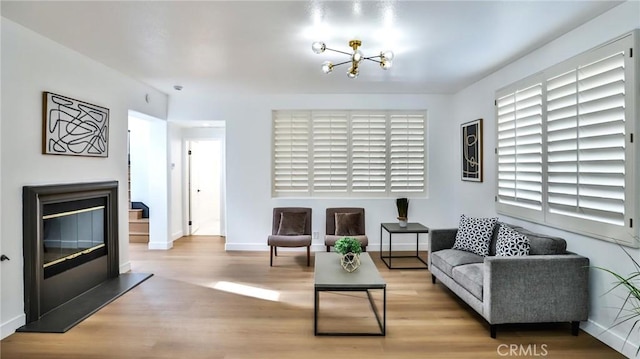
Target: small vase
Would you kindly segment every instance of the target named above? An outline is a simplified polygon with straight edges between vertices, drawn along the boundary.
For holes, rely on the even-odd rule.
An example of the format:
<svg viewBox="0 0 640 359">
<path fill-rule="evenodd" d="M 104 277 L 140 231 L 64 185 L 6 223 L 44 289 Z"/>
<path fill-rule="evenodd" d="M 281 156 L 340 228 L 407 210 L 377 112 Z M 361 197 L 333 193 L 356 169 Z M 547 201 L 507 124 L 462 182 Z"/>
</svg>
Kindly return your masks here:
<svg viewBox="0 0 640 359">
<path fill-rule="evenodd" d="M 341 256 L 341 266 L 348 272 L 352 272 L 356 270 L 360 265 L 361 263 L 360 264 L 359 254 L 357 254 L 349 252 Z"/>
<path fill-rule="evenodd" d="M 407 220 L 399 220 L 399 222 L 398 223 L 401 228 L 406 228 L 407 226 Z"/>
</svg>

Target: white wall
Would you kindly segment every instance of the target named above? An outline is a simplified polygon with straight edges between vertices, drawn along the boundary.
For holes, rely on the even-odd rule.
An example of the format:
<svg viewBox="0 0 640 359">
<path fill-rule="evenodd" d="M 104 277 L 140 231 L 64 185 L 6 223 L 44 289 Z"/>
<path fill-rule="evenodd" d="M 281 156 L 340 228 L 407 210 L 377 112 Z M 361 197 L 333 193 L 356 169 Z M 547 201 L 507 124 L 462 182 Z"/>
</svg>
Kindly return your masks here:
<svg viewBox="0 0 640 359">
<path fill-rule="evenodd" d="M 635 28 L 640 28 L 640 2 L 630 1 L 619 6 L 583 25 L 456 94 L 453 104 L 454 114 L 452 121 L 457 132 L 461 123 L 480 118 L 484 118 L 485 181 L 481 183 L 455 181 L 454 189 L 457 205 L 457 212 L 473 215 L 490 216 L 496 214 L 494 202 L 496 183 L 496 171 L 494 149 L 496 145 L 496 131 L 494 109 L 494 99 L 496 90 L 551 66 L 630 31 Z M 591 308 L 589 322 L 581 325 L 586 331 L 604 341 L 615 349 L 621 350 L 623 340 L 631 326 L 622 326 L 603 334 L 604 329 L 609 328 L 613 322 L 615 311 L 609 307 L 619 307 L 621 303 L 613 294 L 602 295 L 611 288 L 612 278 L 599 271 L 591 270 L 590 287 Z M 535 231 L 561 236 L 568 241 L 568 249 L 590 258 L 592 265 L 614 269 L 622 273 L 631 273 L 633 269 L 631 262 L 624 254 L 617 245 L 551 228 L 509 218 L 503 217 L 504 222 L 518 224 Z M 635 354 L 639 341 L 637 332 L 629 339 L 634 345 L 625 345 L 625 353 L 630 356 Z M 456 140 L 456 159 L 460 156 L 460 141 Z M 640 251 L 632 250 L 633 255 L 640 260 Z"/>
<path fill-rule="evenodd" d="M 2 83 L 1 113 L 2 131 L 0 145 L 2 180 L 0 187 L 1 196 L 0 243 L 3 252 L 12 259 L 1 264 L 0 320 L 1 334 L 3 338 L 25 323 L 23 296 L 22 220 L 22 186 L 28 185 L 115 180 L 119 181 L 119 219 L 120 258 L 121 272 L 129 269 L 127 207 L 127 134 L 128 110 L 132 109 L 162 119 L 166 119 L 168 96 L 123 75 L 6 19 L 1 17 L 1 61 Z M 42 91 L 49 91 L 106 107 L 110 109 L 109 130 L 109 158 L 41 155 L 42 133 Z M 145 103 L 145 94 L 149 94 L 151 102 Z"/>
<path fill-rule="evenodd" d="M 438 227 L 455 225 L 456 219 L 451 216 L 453 210 L 450 195 L 453 188 L 451 178 L 457 178 L 457 161 L 453 163 L 454 142 L 451 138 L 451 103 L 449 95 L 279 95 L 218 97 L 198 106 L 199 112 L 207 114 L 209 120 L 226 121 L 226 141 L 227 227 L 226 250 L 267 250 L 267 236 L 271 231 L 271 214 L 274 206 L 310 206 L 313 210 L 313 231 L 319 232 L 319 238 L 313 240 L 313 250 L 322 250 L 326 207 L 349 206 L 360 206 L 366 209 L 366 230 L 370 240 L 370 251 L 379 249 L 380 222 L 396 222 L 396 209 L 394 199 L 353 199 L 349 198 L 321 199 L 295 199 L 271 198 L 271 110 L 276 109 L 428 109 L 428 143 L 429 198 L 411 198 L 409 218 L 413 222 L 420 222 L 428 226 Z M 181 113 L 188 113 L 194 107 L 184 108 L 171 106 L 169 118 L 182 117 Z"/>
<path fill-rule="evenodd" d="M 151 196 L 149 192 L 149 158 L 152 154 L 150 152 L 151 145 L 150 126 L 150 122 L 130 115 L 128 119 L 129 120 L 128 127 L 130 135 L 130 150 L 131 200 L 133 202 L 141 202 L 149 205 L 149 200 Z"/>
<path fill-rule="evenodd" d="M 182 187 L 187 185 L 183 181 L 182 172 L 183 174 L 182 147 L 182 127 L 174 123 L 168 123 L 168 133 L 169 159 L 170 163 L 169 165 L 170 175 L 169 179 L 170 197 L 170 214 L 170 226 L 171 240 L 174 241 L 187 233 L 183 227 L 183 215 L 184 213 L 182 199 Z"/>
</svg>

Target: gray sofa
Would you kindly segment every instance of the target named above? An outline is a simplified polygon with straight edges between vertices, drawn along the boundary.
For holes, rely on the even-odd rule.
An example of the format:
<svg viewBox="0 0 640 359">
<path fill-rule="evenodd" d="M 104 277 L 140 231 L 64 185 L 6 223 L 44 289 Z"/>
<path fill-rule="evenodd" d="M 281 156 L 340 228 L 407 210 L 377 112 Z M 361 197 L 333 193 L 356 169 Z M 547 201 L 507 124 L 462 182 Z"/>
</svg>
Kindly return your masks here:
<svg viewBox="0 0 640 359">
<path fill-rule="evenodd" d="M 511 323 L 528 323 L 571 322 L 572 335 L 578 335 L 580 321 L 588 320 L 588 288 L 589 259 L 566 251 L 565 239 L 533 233 L 521 227 L 509 226 L 529 238 L 530 252 L 528 256 L 498 257 L 494 255 L 498 229 L 502 224 L 498 222 L 494 229 L 489 250 L 489 256 L 484 257 L 470 252 L 453 249 L 457 229 L 433 229 L 429 241 L 429 269 L 432 275 L 432 282 L 436 284 L 436 278 L 489 322 L 491 337 L 495 339 L 497 325 Z"/>
</svg>

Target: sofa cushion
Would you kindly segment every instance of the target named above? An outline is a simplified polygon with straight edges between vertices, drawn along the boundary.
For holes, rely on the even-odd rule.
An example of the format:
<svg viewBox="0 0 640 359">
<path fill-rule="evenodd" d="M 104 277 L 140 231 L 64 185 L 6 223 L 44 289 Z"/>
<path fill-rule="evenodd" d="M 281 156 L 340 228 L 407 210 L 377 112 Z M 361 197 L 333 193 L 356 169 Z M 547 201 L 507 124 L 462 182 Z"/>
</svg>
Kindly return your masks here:
<svg viewBox="0 0 640 359">
<path fill-rule="evenodd" d="M 523 228 L 518 228 L 515 230 L 525 235 L 529 240 L 530 246 L 529 255 L 547 255 L 566 254 L 566 241 L 562 238 L 535 233 Z"/>
<path fill-rule="evenodd" d="M 483 296 L 483 279 L 484 263 L 476 263 L 472 264 L 460 265 L 452 269 L 452 278 L 459 284 L 467 290 L 478 299 L 482 302 Z"/>
<path fill-rule="evenodd" d="M 483 256 L 489 255 L 490 242 L 492 237 L 497 220 L 497 218 L 475 218 L 467 217 L 463 214 L 461 217 L 453 248 L 456 249 L 467 251 Z"/>
<path fill-rule="evenodd" d="M 277 235 L 303 235 L 305 228 L 307 213 L 305 212 L 282 212 L 281 214 L 280 223 L 278 228 Z"/>
<path fill-rule="evenodd" d="M 452 269 L 457 266 L 475 263 L 483 263 L 484 259 L 482 256 L 466 251 L 454 249 L 446 249 L 430 253 L 432 264 L 449 276 L 452 277 Z"/>
<path fill-rule="evenodd" d="M 529 254 L 530 246 L 528 237 L 504 224 L 503 224 L 499 226 L 498 235 L 496 242 L 496 256 L 525 256 Z"/>
</svg>

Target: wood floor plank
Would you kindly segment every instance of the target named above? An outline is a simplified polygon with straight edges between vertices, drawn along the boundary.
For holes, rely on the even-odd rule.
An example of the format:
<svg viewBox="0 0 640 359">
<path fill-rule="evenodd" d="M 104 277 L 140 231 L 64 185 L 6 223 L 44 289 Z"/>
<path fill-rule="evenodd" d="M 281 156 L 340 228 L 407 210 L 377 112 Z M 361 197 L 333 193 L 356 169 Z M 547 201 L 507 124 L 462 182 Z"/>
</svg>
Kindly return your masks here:
<svg viewBox="0 0 640 359">
<path fill-rule="evenodd" d="M 152 277 L 99 311 L 64 334 L 16 333 L 0 341 L 0 358 L 55 359 L 96 358 L 205 358 L 209 359 L 252 358 L 475 358 L 501 358 L 511 344 L 529 351 L 520 353 L 519 357 L 571 358 L 625 358 L 582 330 L 578 337 L 570 336 L 570 324 L 518 325 L 499 329 L 497 339 L 490 339 L 486 322 L 441 284 L 431 285 L 430 273 L 423 270 L 388 270 L 372 251 L 372 257 L 387 284 L 387 337 L 314 337 L 313 332 L 313 264 L 307 268 L 305 251 L 280 251 L 270 268 L 268 252 L 224 252 L 224 238 L 207 236 L 181 237 L 170 251 L 150 251 L 145 244 L 130 243 L 130 255 L 133 272 L 155 273 Z M 328 293 L 338 299 L 322 298 L 322 318 L 328 326 L 370 325 L 370 308 L 366 301 Z"/>
</svg>

